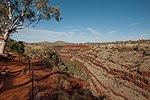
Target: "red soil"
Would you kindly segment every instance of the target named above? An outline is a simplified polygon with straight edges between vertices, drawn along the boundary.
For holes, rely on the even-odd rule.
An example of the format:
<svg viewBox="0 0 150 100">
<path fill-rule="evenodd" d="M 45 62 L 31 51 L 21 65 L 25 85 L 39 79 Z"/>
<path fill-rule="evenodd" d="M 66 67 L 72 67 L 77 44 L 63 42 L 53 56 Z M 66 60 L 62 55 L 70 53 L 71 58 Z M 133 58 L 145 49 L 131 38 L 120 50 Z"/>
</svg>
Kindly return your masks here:
<svg viewBox="0 0 150 100">
<path fill-rule="evenodd" d="M 0 73 L 0 100 L 27 100 L 31 99 L 31 89 L 32 85 L 31 74 L 31 69 L 29 74 L 29 69 L 28 64 L 26 64 L 17 60 L 13 60 L 15 61 L 5 62 L 0 62 L 0 72 L 2 72 L 5 67 L 5 70 L 8 75 L 1 75 Z M 36 59 L 32 60 L 31 61 L 31 62 L 34 67 L 34 92 L 36 93 L 36 97 L 47 96 L 45 95 L 49 94 L 57 88 L 58 88 L 58 84 L 61 78 L 65 76 L 64 73 L 58 72 L 60 71 L 52 70 L 47 68 L 43 68 L 43 66 L 38 66 L 41 65 L 41 61 L 39 60 L 34 60 Z M 63 87 L 66 92 L 69 92 L 75 90 L 73 89 L 77 89 L 88 86 L 87 82 L 84 81 L 74 77 L 70 77 L 66 79 L 70 84 L 65 86 L 65 84 Z"/>
</svg>

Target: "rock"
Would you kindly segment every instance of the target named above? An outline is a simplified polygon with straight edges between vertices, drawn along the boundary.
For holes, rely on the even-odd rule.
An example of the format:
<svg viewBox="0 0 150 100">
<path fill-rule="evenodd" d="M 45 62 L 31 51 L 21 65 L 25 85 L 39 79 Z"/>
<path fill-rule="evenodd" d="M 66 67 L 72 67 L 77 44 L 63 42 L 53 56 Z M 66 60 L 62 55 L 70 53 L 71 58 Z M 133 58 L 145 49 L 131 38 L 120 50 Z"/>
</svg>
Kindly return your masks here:
<svg viewBox="0 0 150 100">
<path fill-rule="evenodd" d="M 88 89 L 84 89 L 82 88 L 78 90 L 78 93 L 82 95 L 88 96 L 92 96 L 92 92 Z"/>
<path fill-rule="evenodd" d="M 70 100 L 69 97 L 70 97 L 69 94 L 64 91 L 60 91 L 59 90 L 58 95 L 56 100 Z"/>
<path fill-rule="evenodd" d="M 88 96 L 82 95 L 80 94 L 76 91 L 75 90 L 72 96 L 71 100 L 88 100 Z"/>
<path fill-rule="evenodd" d="M 71 83 L 69 81 L 65 80 L 62 86 L 63 90 L 67 92 L 71 92 L 73 88 L 71 85 Z"/>
</svg>

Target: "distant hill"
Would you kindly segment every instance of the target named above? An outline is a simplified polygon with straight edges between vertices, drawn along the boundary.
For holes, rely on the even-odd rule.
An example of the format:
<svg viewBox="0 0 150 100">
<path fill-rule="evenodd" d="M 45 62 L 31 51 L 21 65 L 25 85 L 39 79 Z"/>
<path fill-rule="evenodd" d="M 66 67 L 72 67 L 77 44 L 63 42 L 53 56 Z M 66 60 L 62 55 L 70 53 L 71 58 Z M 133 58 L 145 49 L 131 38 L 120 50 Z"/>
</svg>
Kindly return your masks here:
<svg viewBox="0 0 150 100">
<path fill-rule="evenodd" d="M 44 41 L 44 42 L 30 43 L 26 43 L 26 44 L 39 46 L 44 47 L 57 46 L 71 45 L 72 43 L 62 41 L 50 42 Z"/>
<path fill-rule="evenodd" d="M 62 45 L 60 46 L 65 45 L 71 45 L 72 43 L 61 41 L 55 41 L 57 42 L 53 42 L 53 44 L 59 46 L 57 45 Z"/>
<path fill-rule="evenodd" d="M 72 43 L 65 42 L 61 41 L 51 42 L 44 41 L 46 42 L 29 43 L 25 43 L 25 49 L 28 53 L 34 50 L 35 52 L 35 50 L 40 52 L 44 52 L 45 50 L 49 50 L 50 49 L 54 46 L 59 46 L 72 45 Z"/>
</svg>

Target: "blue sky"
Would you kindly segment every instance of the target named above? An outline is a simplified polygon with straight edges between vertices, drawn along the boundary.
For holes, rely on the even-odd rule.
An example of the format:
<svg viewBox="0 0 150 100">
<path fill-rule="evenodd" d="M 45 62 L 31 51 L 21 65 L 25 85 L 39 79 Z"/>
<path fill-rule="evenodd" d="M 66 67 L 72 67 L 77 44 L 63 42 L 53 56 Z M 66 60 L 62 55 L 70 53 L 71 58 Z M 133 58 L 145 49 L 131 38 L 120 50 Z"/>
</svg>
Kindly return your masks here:
<svg viewBox="0 0 150 100">
<path fill-rule="evenodd" d="M 22 30 L 19 30 L 19 32 L 12 35 L 13 39 L 20 40 L 28 42 L 53 41 L 57 41 L 76 42 L 74 43 L 83 42 L 100 42 L 130 40 L 146 39 L 150 39 L 150 0 L 53 0 L 52 6 L 53 5 L 59 5 L 61 10 L 61 15 L 63 19 L 61 22 L 57 22 L 53 20 L 49 21 L 42 21 L 35 27 L 30 27 L 26 29 Z"/>
</svg>

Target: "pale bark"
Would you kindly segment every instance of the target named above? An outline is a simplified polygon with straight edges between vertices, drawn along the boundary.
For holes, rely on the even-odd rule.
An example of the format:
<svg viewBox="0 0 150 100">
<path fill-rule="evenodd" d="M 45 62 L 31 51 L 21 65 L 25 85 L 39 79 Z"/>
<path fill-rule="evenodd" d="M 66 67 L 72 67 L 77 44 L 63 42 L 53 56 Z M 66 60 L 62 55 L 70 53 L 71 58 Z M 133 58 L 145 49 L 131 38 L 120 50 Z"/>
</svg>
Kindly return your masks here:
<svg viewBox="0 0 150 100">
<path fill-rule="evenodd" d="M 4 53 L 4 51 L 6 43 L 3 39 L 1 42 L 0 40 L 0 55 L 3 55 Z"/>
<path fill-rule="evenodd" d="M 0 55 L 4 55 L 4 53 L 6 45 L 7 40 L 9 36 L 9 33 L 7 31 L 5 34 L 4 32 L 3 39 L 0 40 Z"/>
</svg>

